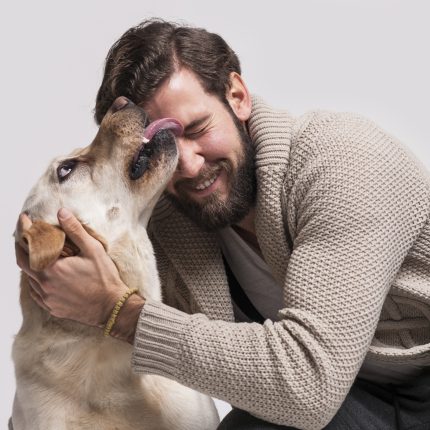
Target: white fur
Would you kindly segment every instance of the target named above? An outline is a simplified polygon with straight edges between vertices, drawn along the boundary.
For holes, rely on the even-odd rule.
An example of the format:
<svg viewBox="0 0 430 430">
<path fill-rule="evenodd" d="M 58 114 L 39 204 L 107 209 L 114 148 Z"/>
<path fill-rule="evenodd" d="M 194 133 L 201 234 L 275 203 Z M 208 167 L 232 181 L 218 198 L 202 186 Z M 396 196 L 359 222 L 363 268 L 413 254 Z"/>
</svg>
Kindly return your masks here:
<svg viewBox="0 0 430 430">
<path fill-rule="evenodd" d="M 133 374 L 131 370 L 131 345 L 112 338 L 105 338 L 100 329 L 51 317 L 34 303 L 28 294 L 28 285 L 25 275 L 21 283 L 21 301 L 23 313 L 23 325 L 15 340 L 13 349 L 17 386 L 13 415 L 14 430 L 127 430 L 131 429 L 154 430 L 211 430 L 217 427 L 219 418 L 211 398 L 160 376 Z M 57 225 L 56 212 L 62 206 L 68 207 L 82 220 L 106 240 L 109 254 L 116 264 L 124 281 L 130 288 L 137 287 L 143 296 L 161 300 L 161 291 L 152 248 L 145 229 L 154 205 L 176 166 L 178 156 L 161 154 L 157 168 L 150 169 L 144 177 L 131 184 L 126 168 L 143 139 L 137 108 L 133 107 L 114 114 L 108 113 L 92 145 L 74 153 L 72 157 L 95 158 L 93 163 L 82 162 L 65 182 L 59 183 L 56 170 L 62 159 L 55 159 L 32 190 L 23 208 L 33 220 L 38 219 Z"/>
</svg>

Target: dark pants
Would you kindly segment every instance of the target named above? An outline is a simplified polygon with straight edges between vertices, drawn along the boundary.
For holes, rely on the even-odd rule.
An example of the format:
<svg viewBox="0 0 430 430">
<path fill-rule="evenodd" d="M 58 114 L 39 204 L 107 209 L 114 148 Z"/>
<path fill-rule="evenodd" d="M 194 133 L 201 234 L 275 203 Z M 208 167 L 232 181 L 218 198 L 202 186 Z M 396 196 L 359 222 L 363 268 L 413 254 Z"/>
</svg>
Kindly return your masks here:
<svg viewBox="0 0 430 430">
<path fill-rule="evenodd" d="M 324 430 L 430 430 L 430 369 L 425 373 L 410 383 L 396 386 L 372 383 L 361 379 L 356 380 L 341 407 L 330 423 L 326 426 Z M 263 421 L 240 409 L 234 409 L 223 419 L 217 430 L 298 430 L 292 427 L 278 425 Z"/>
</svg>

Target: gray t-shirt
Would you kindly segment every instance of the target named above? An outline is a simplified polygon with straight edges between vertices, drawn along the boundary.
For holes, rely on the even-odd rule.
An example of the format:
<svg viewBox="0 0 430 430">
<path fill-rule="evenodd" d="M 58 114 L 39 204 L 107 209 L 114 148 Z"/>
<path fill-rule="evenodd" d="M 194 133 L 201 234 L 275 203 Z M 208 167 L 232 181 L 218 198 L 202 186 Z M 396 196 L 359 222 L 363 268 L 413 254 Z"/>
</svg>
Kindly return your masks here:
<svg viewBox="0 0 430 430">
<path fill-rule="evenodd" d="M 231 270 L 248 298 L 254 306 L 265 319 L 269 319 L 275 321 L 279 320 L 277 315 L 279 310 L 283 308 L 282 290 L 281 286 L 275 281 L 267 264 L 260 255 L 239 236 L 230 226 L 218 232 L 219 241 L 223 254 L 229 265 Z M 237 304 L 233 302 L 235 316 L 237 322 L 250 322 L 250 320 L 240 309 Z"/>
</svg>

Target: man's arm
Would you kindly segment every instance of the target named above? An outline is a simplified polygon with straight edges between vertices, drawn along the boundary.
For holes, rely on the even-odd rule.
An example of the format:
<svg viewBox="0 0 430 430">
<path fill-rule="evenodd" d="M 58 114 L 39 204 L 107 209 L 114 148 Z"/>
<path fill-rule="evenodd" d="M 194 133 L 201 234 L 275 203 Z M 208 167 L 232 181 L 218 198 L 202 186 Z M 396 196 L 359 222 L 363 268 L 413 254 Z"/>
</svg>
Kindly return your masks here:
<svg viewBox="0 0 430 430">
<path fill-rule="evenodd" d="M 227 401 L 261 418 L 276 423 L 306 429 L 324 428 L 338 410 L 349 390 L 369 348 L 387 292 L 408 251 L 424 226 L 429 212 L 429 191 L 426 177 L 406 151 L 389 136 L 368 121 L 346 115 L 339 124 L 329 115 L 310 125 L 310 129 L 295 141 L 285 185 L 287 212 L 294 244 L 284 283 L 284 302 L 280 322 L 265 321 L 264 325 L 210 320 L 202 314 L 187 315 L 163 304 L 148 300 L 141 314 L 135 340 L 133 363 L 135 371 L 147 374 L 159 374 Z M 261 168 L 260 177 L 266 173 Z"/>
</svg>

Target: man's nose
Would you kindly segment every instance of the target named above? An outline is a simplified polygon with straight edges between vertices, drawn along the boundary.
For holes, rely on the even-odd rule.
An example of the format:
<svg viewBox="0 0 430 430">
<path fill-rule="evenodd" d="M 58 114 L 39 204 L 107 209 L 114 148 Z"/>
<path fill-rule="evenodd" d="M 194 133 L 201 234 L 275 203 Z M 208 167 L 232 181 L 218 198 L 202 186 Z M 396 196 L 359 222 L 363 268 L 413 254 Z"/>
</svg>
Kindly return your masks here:
<svg viewBox="0 0 430 430">
<path fill-rule="evenodd" d="M 177 141 L 179 152 L 179 159 L 178 163 L 177 172 L 181 177 L 186 178 L 192 178 L 196 177 L 199 173 L 205 161 L 204 157 L 201 152 L 201 149 L 198 143 L 192 140 L 189 140 L 182 137 L 178 137 Z"/>
</svg>

